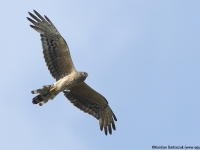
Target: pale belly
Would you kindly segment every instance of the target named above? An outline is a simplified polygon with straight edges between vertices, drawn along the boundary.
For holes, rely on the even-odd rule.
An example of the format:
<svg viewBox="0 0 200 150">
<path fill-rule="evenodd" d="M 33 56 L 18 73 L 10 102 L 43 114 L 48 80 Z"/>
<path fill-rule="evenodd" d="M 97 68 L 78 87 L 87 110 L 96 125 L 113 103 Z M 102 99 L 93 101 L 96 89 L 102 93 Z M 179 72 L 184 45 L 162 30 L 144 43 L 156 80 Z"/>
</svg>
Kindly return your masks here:
<svg viewBox="0 0 200 150">
<path fill-rule="evenodd" d="M 54 83 L 53 87 L 55 88 L 55 92 L 58 93 L 65 90 L 71 90 L 69 89 L 78 85 L 85 80 L 85 76 L 84 79 L 81 75 L 80 77 L 80 73 L 76 72 L 74 72 L 72 73 L 71 74 L 67 76 L 62 78 L 55 83 Z"/>
</svg>

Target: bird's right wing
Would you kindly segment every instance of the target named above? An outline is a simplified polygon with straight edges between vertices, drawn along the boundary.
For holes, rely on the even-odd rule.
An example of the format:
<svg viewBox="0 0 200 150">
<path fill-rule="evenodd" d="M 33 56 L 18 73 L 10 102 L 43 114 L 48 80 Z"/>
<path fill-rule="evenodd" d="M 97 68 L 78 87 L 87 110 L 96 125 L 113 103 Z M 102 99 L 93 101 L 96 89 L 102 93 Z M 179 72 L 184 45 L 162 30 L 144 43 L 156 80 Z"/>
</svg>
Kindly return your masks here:
<svg viewBox="0 0 200 150">
<path fill-rule="evenodd" d="M 70 102 L 74 104 L 74 106 L 75 106 L 85 112 L 93 116 L 97 119 L 99 120 L 100 130 L 104 129 L 106 136 L 108 130 L 111 135 L 112 133 L 112 129 L 116 129 L 115 125 L 114 120 L 117 121 L 117 119 L 115 115 L 109 106 L 107 100 L 99 93 L 94 90 L 84 82 L 74 87 L 68 91 L 64 91 L 64 95 L 68 98 Z"/>
<path fill-rule="evenodd" d="M 46 18 L 45 19 L 36 11 L 34 9 L 34 13 L 38 16 L 36 16 L 29 12 L 29 15 L 35 20 L 31 20 L 33 19 L 27 17 L 27 18 L 30 22 L 34 24 L 35 25 L 29 25 L 38 32 L 40 33 L 43 49 L 44 58 L 48 68 L 52 76 L 57 80 L 69 74 L 74 71 L 75 71 L 75 68 L 72 61 L 67 43 L 66 42 L 62 36 L 60 34 L 56 28 L 53 24 L 48 17 L 44 16 Z"/>
</svg>

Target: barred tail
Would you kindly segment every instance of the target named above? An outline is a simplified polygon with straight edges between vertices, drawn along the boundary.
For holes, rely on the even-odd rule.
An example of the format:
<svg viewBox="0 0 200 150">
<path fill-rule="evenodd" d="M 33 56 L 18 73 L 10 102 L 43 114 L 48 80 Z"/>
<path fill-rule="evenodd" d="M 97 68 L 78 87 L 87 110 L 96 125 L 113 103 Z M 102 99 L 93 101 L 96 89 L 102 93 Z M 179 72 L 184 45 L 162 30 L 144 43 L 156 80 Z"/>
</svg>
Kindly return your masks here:
<svg viewBox="0 0 200 150">
<path fill-rule="evenodd" d="M 46 85 L 48 86 L 43 86 L 42 88 L 35 90 L 31 91 L 32 94 L 38 94 L 40 95 L 35 96 L 32 101 L 33 104 L 38 104 L 38 102 L 40 106 L 41 106 L 49 100 L 51 99 L 51 100 L 58 94 L 52 93 L 50 91 L 53 86 L 54 85 Z"/>
</svg>

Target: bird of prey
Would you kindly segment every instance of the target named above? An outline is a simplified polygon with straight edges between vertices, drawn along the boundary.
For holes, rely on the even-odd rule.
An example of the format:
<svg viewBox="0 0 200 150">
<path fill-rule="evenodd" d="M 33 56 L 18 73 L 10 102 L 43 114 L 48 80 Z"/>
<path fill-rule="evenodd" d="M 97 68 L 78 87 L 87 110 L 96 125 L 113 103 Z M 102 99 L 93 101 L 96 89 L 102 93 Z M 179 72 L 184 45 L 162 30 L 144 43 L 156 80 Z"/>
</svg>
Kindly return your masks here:
<svg viewBox="0 0 200 150">
<path fill-rule="evenodd" d="M 46 85 L 36 90 L 31 91 L 32 94 L 39 94 L 32 99 L 33 104 L 38 104 L 41 106 L 45 103 L 49 101 L 50 99 L 53 100 L 55 96 L 61 92 L 63 92 L 66 98 L 75 106 L 81 110 L 93 116 L 99 120 L 100 129 L 101 131 L 104 129 L 105 134 L 109 133 L 112 134 L 112 129 L 116 131 L 115 122 L 113 122 L 118 120 L 109 106 L 107 101 L 101 94 L 97 92 L 84 82 L 88 74 L 85 72 L 80 72 L 76 71 L 71 58 L 68 46 L 66 42 L 54 25 L 47 16 L 42 17 L 37 11 L 33 10 L 35 15 L 29 12 L 29 15 L 33 18 L 26 17 L 33 25 L 29 26 L 34 29 L 40 33 L 42 43 L 44 58 L 47 66 L 52 76 L 56 79 L 55 83 L 50 85 Z"/>
</svg>

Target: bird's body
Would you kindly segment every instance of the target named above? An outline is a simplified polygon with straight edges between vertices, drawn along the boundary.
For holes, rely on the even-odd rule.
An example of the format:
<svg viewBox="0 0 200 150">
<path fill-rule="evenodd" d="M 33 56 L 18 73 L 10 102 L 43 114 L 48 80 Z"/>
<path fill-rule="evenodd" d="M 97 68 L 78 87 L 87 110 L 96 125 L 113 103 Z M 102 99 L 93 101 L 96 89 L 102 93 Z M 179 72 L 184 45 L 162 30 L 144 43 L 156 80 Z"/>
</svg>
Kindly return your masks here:
<svg viewBox="0 0 200 150">
<path fill-rule="evenodd" d="M 109 106 L 107 101 L 101 94 L 97 92 L 89 86 L 84 82 L 88 74 L 85 72 L 80 72 L 76 71 L 72 61 L 67 43 L 50 20 L 50 19 L 44 15 L 45 19 L 36 11 L 34 9 L 34 13 L 38 16 L 36 16 L 31 13 L 28 14 L 34 19 L 26 18 L 35 25 L 29 25 L 35 30 L 40 33 L 42 43 L 44 58 L 48 68 L 51 74 L 57 81 L 53 84 L 44 86 L 39 89 L 31 91 L 33 95 L 34 94 L 39 94 L 33 98 L 33 104 L 39 104 L 40 106 L 52 99 L 61 92 L 65 93 L 64 94 L 69 100 L 72 103 L 78 108 L 87 113 L 93 116 L 99 120 L 100 128 L 102 131 L 103 127 L 106 135 L 108 130 L 111 135 L 112 133 L 112 129 L 116 129 L 114 121 L 118 121 L 117 120 L 113 112 Z"/>
<path fill-rule="evenodd" d="M 40 94 L 33 98 L 33 103 L 35 104 L 39 103 L 40 107 L 41 106 L 49 100 L 53 100 L 54 97 L 61 92 L 65 90 L 69 90 L 74 87 L 78 85 L 83 82 L 86 78 L 88 74 L 85 72 L 77 72 L 75 71 L 70 74 L 60 79 L 53 84 L 52 85 L 44 86 L 42 88 L 35 90 L 31 91 L 32 94 Z"/>
<path fill-rule="evenodd" d="M 75 71 L 59 80 L 56 82 L 55 82 L 53 87 L 54 87 L 56 92 L 60 92 L 65 90 L 69 90 L 74 87 L 78 85 L 83 82 L 86 78 L 87 77 L 87 73 L 83 72 L 77 72 Z"/>
</svg>

